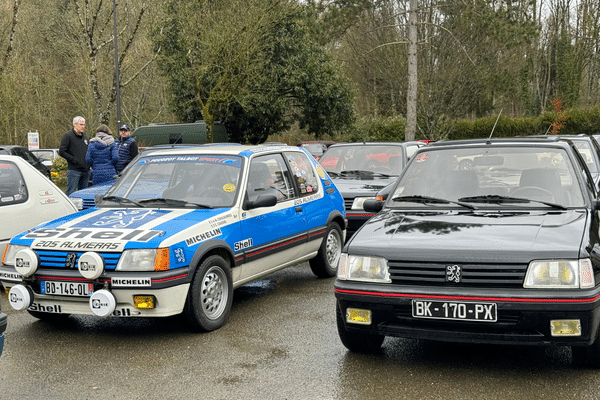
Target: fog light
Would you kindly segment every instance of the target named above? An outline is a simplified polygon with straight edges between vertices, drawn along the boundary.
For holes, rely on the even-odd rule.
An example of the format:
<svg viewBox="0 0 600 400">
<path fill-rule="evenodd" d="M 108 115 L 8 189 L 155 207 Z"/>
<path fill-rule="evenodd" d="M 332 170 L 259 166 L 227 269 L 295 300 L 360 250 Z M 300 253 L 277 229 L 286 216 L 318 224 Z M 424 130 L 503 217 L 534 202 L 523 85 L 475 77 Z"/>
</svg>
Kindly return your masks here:
<svg viewBox="0 0 600 400">
<path fill-rule="evenodd" d="M 155 297 L 150 295 L 135 295 L 137 296 L 133 296 L 135 309 L 136 308 L 141 309 L 154 309 L 155 307 Z"/>
<path fill-rule="evenodd" d="M 346 311 L 346 322 L 350 323 L 366 325 L 370 325 L 372 321 L 371 318 L 371 310 L 360 309 L 348 308 Z"/>
<path fill-rule="evenodd" d="M 573 320 L 550 320 L 551 336 L 581 336 L 581 324 L 579 319 Z"/>
</svg>

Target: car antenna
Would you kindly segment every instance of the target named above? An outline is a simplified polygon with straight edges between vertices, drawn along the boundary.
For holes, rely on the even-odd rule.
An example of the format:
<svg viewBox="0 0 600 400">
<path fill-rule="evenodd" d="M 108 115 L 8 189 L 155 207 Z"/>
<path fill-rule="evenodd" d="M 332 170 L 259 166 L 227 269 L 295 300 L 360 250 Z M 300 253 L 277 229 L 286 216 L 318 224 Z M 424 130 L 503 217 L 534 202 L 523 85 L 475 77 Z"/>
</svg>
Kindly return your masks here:
<svg viewBox="0 0 600 400">
<path fill-rule="evenodd" d="M 548 134 L 548 133 L 552 127 L 552 124 L 550 124 L 549 127 L 544 135 L 545 136 L 549 135 Z"/>
<path fill-rule="evenodd" d="M 493 133 L 495 129 L 495 127 L 498 121 L 503 110 L 502 108 L 501 110 L 492 129 L 492 130 L 488 139 L 488 144 L 490 143 L 489 141 L 491 140 Z"/>
</svg>

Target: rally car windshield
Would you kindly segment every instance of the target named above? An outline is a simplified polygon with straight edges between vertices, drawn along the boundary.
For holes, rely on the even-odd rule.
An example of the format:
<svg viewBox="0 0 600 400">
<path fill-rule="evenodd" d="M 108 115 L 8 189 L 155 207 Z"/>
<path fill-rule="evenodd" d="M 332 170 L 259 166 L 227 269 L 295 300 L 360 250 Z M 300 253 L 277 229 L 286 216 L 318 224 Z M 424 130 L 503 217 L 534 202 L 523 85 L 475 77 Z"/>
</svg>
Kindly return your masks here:
<svg viewBox="0 0 600 400">
<path fill-rule="evenodd" d="M 495 207 L 542 207 L 560 209 L 567 207 L 580 207 L 585 204 L 582 188 L 573 165 L 574 160 L 570 158 L 564 148 L 537 146 L 484 146 L 477 148 L 432 148 L 418 154 L 410 164 L 390 197 L 390 207 L 404 207 L 413 204 L 423 204 L 433 207 L 445 206 L 443 202 L 419 202 L 408 201 L 417 197 L 441 199 L 448 201 L 450 206 L 454 202 L 470 204 L 478 208 Z"/>
<path fill-rule="evenodd" d="M 144 157 L 139 159 L 128 169 L 126 173 L 107 193 L 99 203 L 98 206 L 143 207 L 162 207 L 181 208 L 185 207 L 208 208 L 231 207 L 234 203 L 237 195 L 242 161 L 239 156 L 211 155 L 180 155 L 164 156 Z"/>
</svg>

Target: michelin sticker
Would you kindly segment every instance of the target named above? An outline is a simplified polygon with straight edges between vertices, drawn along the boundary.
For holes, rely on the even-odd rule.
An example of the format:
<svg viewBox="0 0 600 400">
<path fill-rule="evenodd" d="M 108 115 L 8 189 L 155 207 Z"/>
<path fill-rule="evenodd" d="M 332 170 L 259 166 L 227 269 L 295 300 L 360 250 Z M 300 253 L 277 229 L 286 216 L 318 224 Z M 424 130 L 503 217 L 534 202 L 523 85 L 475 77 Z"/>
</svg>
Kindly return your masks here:
<svg viewBox="0 0 600 400">
<path fill-rule="evenodd" d="M 192 246 L 217 236 L 221 236 L 222 232 L 220 228 L 216 228 L 193 236 L 189 238 L 185 239 L 187 246 Z"/>
</svg>

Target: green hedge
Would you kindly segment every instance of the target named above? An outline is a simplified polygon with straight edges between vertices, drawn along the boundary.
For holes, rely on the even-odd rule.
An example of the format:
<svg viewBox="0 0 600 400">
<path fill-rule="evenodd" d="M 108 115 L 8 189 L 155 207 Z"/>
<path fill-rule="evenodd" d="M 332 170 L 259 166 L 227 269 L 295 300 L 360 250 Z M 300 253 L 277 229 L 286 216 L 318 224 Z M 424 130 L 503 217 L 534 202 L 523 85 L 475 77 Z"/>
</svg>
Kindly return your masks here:
<svg viewBox="0 0 600 400">
<path fill-rule="evenodd" d="M 424 127 L 421 120 L 419 125 L 422 130 L 416 134 L 416 139 L 431 139 L 435 140 L 446 139 L 451 140 L 477 138 L 498 137 L 508 137 L 551 134 L 552 129 L 551 124 L 557 120 L 558 115 L 550 110 L 536 117 L 520 118 L 513 118 L 505 115 L 484 117 L 476 119 L 464 119 L 451 121 L 440 118 L 444 123 L 432 124 L 434 132 L 421 133 Z M 395 117 L 363 117 L 358 119 L 353 128 L 342 140 L 355 141 L 403 141 L 405 136 L 406 119 L 400 115 Z M 591 134 L 600 133 L 600 107 L 585 109 L 577 108 L 565 110 L 564 124 L 560 129 L 560 134 Z"/>
</svg>

